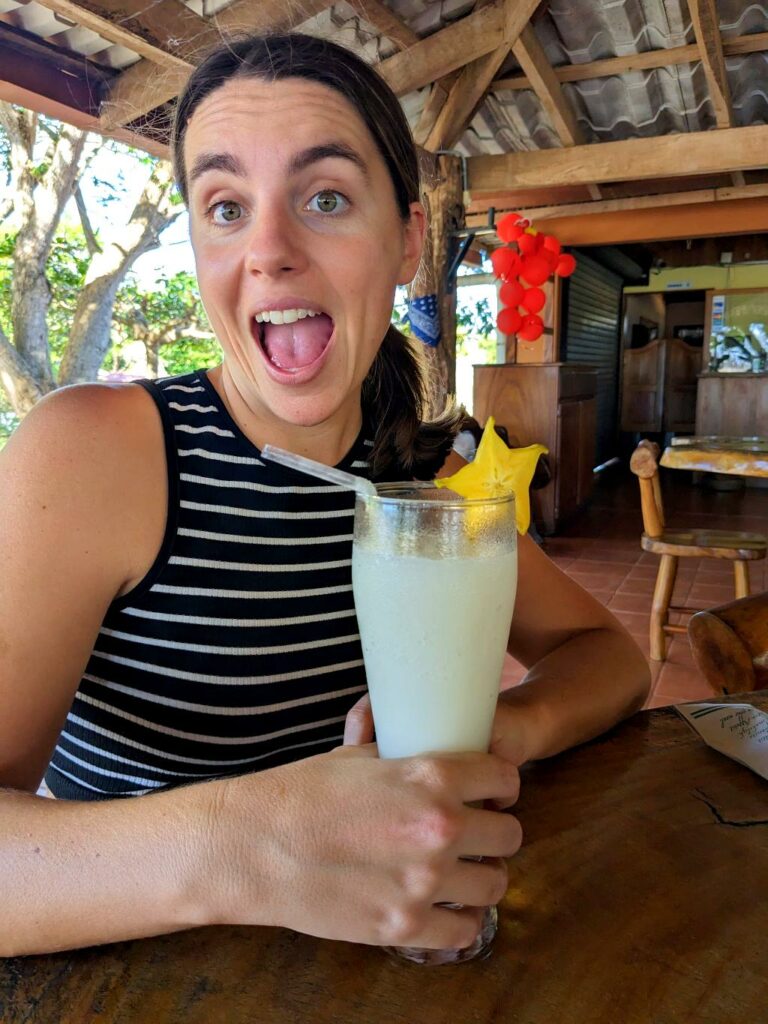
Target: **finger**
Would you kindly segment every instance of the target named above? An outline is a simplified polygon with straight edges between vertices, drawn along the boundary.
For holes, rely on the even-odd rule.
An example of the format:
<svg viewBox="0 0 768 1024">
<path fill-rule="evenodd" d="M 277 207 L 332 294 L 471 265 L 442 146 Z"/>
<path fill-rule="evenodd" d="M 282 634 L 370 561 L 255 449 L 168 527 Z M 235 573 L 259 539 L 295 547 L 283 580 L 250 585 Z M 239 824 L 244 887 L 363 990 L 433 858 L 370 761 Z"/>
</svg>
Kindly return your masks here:
<svg viewBox="0 0 768 1024">
<path fill-rule="evenodd" d="M 519 772 L 516 766 L 502 758 L 492 754 L 465 753 L 461 754 L 436 754 L 402 760 L 402 770 L 406 781 L 423 785 L 440 794 L 449 793 L 464 804 L 493 799 L 500 799 L 512 804 L 518 799 L 520 784 Z"/>
<path fill-rule="evenodd" d="M 351 708 L 346 717 L 343 742 L 346 746 L 370 743 L 374 736 L 373 720 L 369 696 L 366 694 Z"/>
<path fill-rule="evenodd" d="M 480 932 L 485 912 L 485 907 L 465 906 L 451 909 L 435 906 L 428 913 L 427 922 L 416 939 L 408 944 L 416 947 L 430 949 L 447 949 L 466 948 L 475 942 Z"/>
<path fill-rule="evenodd" d="M 519 849 L 522 842 L 522 829 L 520 823 L 513 815 L 488 810 L 465 808 L 465 827 L 457 845 L 460 857 L 497 857 L 504 858 L 513 856 Z"/>
<path fill-rule="evenodd" d="M 503 898 L 508 888 L 508 870 L 505 861 L 499 858 L 490 858 L 480 862 L 460 860 L 440 887 L 436 902 L 456 903 L 476 907 L 497 905 Z"/>
</svg>

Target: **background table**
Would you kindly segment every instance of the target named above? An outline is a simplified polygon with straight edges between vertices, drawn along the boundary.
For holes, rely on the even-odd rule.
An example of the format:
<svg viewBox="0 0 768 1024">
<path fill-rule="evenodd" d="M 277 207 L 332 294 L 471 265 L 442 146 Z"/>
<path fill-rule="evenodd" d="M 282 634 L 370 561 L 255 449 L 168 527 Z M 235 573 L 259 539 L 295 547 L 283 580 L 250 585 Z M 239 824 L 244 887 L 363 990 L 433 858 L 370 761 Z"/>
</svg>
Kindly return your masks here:
<svg viewBox="0 0 768 1024">
<path fill-rule="evenodd" d="M 665 449 L 660 461 L 662 467 L 756 477 L 768 477 L 768 439 L 761 438 L 695 437 L 674 439 L 672 444 Z"/>
<path fill-rule="evenodd" d="M 523 850 L 511 861 L 511 884 L 491 959 L 457 967 L 427 969 L 394 963 L 376 949 L 321 941 L 277 929 L 213 928 L 64 954 L 0 961 L 0 1020 L 5 1024 L 256 1024 L 269 1021 L 290 1024 L 667 1024 L 750 1024 L 765 1020 L 768 995 L 766 936 L 768 877 L 768 782 L 709 749 L 670 708 L 638 715 L 602 739 L 526 770 L 518 812 L 526 834 Z M 744 699 L 768 709 L 768 691 Z"/>
</svg>

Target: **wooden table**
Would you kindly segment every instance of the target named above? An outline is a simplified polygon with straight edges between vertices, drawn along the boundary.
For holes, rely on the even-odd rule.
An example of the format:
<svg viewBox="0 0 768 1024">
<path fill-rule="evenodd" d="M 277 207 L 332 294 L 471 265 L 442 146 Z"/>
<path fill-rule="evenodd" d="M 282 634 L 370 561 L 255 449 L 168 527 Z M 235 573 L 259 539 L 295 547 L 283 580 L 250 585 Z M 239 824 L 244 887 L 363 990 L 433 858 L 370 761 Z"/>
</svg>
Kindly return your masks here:
<svg viewBox="0 0 768 1024">
<path fill-rule="evenodd" d="M 5 1024 L 230 1024 L 626 1024 L 759 1024 L 768 1014 L 768 952 L 766 948 L 768 873 L 768 782 L 708 748 L 670 708 L 641 714 L 598 741 L 526 770 L 519 812 L 527 838 L 511 864 L 511 887 L 502 907 L 500 930 L 491 959 L 460 966 L 428 969 L 394 963 L 379 949 L 316 940 L 278 929 L 214 928 L 62 954 L 0 961 L 0 1020 Z M 768 710 L 768 690 L 742 698 Z"/>
<path fill-rule="evenodd" d="M 662 467 L 755 477 L 768 477 L 768 438 L 689 437 L 674 439 L 672 444 L 665 449 L 660 461 Z"/>
</svg>

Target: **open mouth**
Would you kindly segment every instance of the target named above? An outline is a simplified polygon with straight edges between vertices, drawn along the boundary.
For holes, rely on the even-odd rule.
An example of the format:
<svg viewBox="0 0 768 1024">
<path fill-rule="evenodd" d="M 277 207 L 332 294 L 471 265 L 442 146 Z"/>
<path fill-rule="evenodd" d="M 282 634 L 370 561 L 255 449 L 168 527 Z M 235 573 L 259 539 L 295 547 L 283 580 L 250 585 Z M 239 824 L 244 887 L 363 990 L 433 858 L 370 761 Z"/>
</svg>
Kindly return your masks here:
<svg viewBox="0 0 768 1024">
<path fill-rule="evenodd" d="M 303 309 L 288 309 L 277 311 L 267 311 L 254 316 L 253 331 L 268 361 L 277 368 L 285 372 L 298 372 L 318 361 L 327 348 L 334 330 L 334 322 L 327 314 Z"/>
</svg>

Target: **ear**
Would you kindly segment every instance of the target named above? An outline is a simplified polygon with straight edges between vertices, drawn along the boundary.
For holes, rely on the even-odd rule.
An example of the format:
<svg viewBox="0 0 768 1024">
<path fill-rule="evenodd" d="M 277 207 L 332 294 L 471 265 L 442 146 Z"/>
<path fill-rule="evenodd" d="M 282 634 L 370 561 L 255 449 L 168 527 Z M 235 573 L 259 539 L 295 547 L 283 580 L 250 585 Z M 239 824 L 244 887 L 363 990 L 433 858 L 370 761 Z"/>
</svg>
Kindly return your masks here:
<svg viewBox="0 0 768 1024">
<path fill-rule="evenodd" d="M 403 224 L 403 256 L 397 281 L 400 286 L 410 283 L 416 274 L 420 264 L 427 224 L 426 212 L 420 202 L 412 202 L 410 206 L 410 215 L 408 221 Z"/>
</svg>

